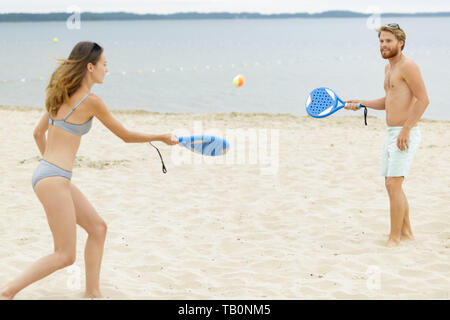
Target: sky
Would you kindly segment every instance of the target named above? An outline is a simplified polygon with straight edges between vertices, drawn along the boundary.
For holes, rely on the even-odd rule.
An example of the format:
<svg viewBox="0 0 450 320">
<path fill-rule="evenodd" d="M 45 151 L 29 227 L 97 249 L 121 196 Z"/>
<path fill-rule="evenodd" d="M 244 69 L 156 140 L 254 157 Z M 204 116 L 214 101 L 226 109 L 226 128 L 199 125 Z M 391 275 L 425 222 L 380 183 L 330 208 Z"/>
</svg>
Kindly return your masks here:
<svg viewBox="0 0 450 320">
<path fill-rule="evenodd" d="M 450 12 L 450 0 L 444 0 L 342 0 L 38 0 L 0 0 L 0 13 L 10 13 L 14 12 L 31 13 L 64 12 L 73 12 L 70 7 L 75 6 L 79 8 L 81 12 L 115 12 L 120 11 L 138 13 L 151 13 L 162 14 L 180 12 L 248 12 L 256 12 L 265 14 L 280 13 L 292 13 L 303 12 L 314 13 L 332 10 L 347 10 L 365 13 L 374 13 L 397 12 L 402 13 L 425 12 L 440 12 L 445 11 Z"/>
</svg>

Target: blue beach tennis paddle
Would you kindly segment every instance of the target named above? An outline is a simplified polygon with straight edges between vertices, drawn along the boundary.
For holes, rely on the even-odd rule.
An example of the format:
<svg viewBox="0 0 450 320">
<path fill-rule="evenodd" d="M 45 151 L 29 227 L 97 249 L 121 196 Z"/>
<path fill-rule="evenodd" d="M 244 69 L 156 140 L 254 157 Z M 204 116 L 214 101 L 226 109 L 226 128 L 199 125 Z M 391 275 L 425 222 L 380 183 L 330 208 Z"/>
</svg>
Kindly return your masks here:
<svg viewBox="0 0 450 320">
<path fill-rule="evenodd" d="M 202 135 L 191 136 L 179 137 L 178 139 L 181 144 L 188 149 L 194 152 L 199 153 L 206 156 L 220 156 L 225 154 L 229 148 L 229 143 L 224 139 L 216 136 Z"/>
<path fill-rule="evenodd" d="M 188 149 L 193 152 L 201 154 L 207 156 L 220 156 L 225 154 L 229 148 L 229 143 L 224 139 L 216 136 L 202 135 L 195 135 L 193 136 L 189 136 L 177 137 L 180 144 Z M 150 145 L 151 145 L 156 149 L 161 159 L 162 165 L 162 169 L 163 173 L 168 172 L 164 164 L 160 151 L 150 141 Z"/>
<path fill-rule="evenodd" d="M 311 92 L 306 102 L 306 110 L 309 115 L 316 118 L 323 118 L 328 116 L 346 106 L 346 104 L 332 89 L 324 87 L 320 87 L 322 88 L 317 88 L 312 91 Z M 367 118 L 367 107 L 359 103 L 359 108 L 363 107 L 365 109 L 364 113 L 365 121 L 365 125 L 367 125 L 366 116 Z"/>
</svg>

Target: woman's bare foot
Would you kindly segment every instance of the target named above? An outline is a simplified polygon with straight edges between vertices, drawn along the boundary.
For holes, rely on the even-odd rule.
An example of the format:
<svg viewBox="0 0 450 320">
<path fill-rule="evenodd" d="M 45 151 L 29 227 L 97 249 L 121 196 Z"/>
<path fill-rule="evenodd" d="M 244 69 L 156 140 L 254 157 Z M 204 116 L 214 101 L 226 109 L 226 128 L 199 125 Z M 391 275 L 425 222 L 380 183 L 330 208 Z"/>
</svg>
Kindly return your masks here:
<svg viewBox="0 0 450 320">
<path fill-rule="evenodd" d="M 10 294 L 6 288 L 3 288 L 0 292 L 0 300 L 12 300 L 14 297 L 14 295 Z"/>
<path fill-rule="evenodd" d="M 96 299 L 102 298 L 103 298 L 103 297 L 100 291 L 95 291 L 93 292 L 85 292 L 84 297 L 85 298 L 93 299 L 98 298 Z"/>
<path fill-rule="evenodd" d="M 385 246 L 390 248 L 399 246 L 400 244 L 400 240 L 391 238 L 389 238 Z"/>
</svg>

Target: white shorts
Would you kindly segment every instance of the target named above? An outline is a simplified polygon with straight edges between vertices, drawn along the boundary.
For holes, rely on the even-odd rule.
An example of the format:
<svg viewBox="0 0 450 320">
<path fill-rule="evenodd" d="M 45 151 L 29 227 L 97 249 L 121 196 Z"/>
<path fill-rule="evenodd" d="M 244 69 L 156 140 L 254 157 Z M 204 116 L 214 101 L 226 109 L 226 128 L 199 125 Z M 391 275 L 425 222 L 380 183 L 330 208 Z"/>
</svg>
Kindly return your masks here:
<svg viewBox="0 0 450 320">
<path fill-rule="evenodd" d="M 408 143 L 409 148 L 403 151 L 400 150 L 397 146 L 397 139 L 399 134 L 403 127 L 399 126 L 387 127 L 386 136 L 385 135 L 381 169 L 381 175 L 387 177 L 399 177 L 403 176 L 406 177 L 410 168 L 414 155 L 419 146 L 421 138 L 419 127 L 415 126 L 410 131 L 410 135 Z"/>
</svg>

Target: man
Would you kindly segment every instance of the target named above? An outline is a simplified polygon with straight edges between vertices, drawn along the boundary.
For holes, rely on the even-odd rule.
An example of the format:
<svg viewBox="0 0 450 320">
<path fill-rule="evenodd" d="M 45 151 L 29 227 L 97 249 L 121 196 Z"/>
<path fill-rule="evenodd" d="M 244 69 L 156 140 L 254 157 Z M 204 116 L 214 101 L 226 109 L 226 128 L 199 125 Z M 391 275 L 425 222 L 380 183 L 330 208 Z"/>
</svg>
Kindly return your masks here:
<svg viewBox="0 0 450 320">
<path fill-rule="evenodd" d="M 385 184 L 389 196 L 391 225 L 390 235 L 386 247 L 394 247 L 399 245 L 401 240 L 414 240 L 409 218 L 409 208 L 407 199 L 402 189 L 402 184 L 408 173 L 412 160 L 420 141 L 420 130 L 416 125 L 429 103 L 427 92 L 418 66 L 413 60 L 403 55 L 402 51 L 405 45 L 406 35 L 398 24 L 388 24 L 378 29 L 381 56 L 389 61 L 385 67 L 385 74 L 384 87 L 386 93 L 385 97 L 375 100 L 349 100 L 346 109 L 353 110 L 358 110 L 359 103 L 376 110 L 386 110 L 387 130 L 384 145 L 381 174 L 385 177 Z"/>
</svg>

